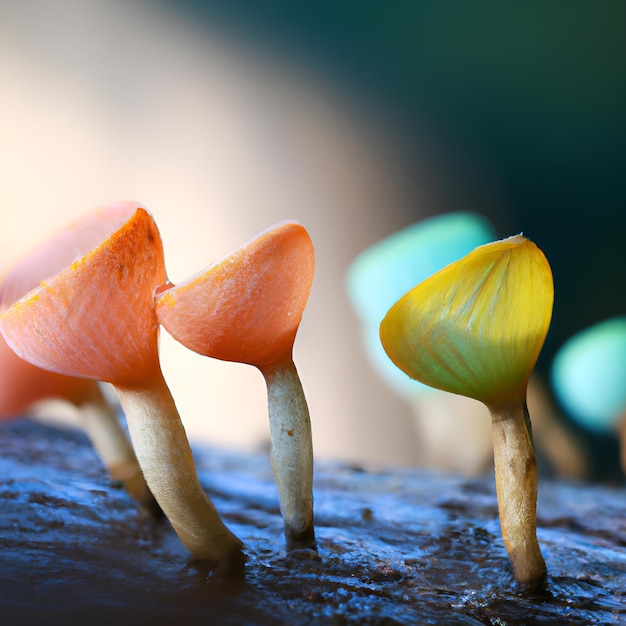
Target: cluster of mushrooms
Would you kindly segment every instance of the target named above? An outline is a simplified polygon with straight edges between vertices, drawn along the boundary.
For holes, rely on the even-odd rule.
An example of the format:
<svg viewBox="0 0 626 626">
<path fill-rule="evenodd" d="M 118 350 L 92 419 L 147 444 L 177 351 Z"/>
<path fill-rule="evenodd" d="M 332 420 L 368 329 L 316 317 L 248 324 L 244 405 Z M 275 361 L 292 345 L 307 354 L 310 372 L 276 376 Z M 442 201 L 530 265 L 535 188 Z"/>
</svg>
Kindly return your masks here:
<svg viewBox="0 0 626 626">
<path fill-rule="evenodd" d="M 186 347 L 208 356 L 255 365 L 267 382 L 272 446 L 272 464 L 280 500 L 287 550 L 315 554 L 312 488 L 313 461 L 309 413 L 300 380 L 292 359 L 293 345 L 313 279 L 314 251 L 308 232 L 298 223 L 283 222 L 264 232 L 225 259 L 177 287 L 167 281 L 161 237 L 151 213 L 135 203 L 125 202 L 102 207 L 58 234 L 17 265 L 5 278 L 0 295 L 0 330 L 11 349 L 26 362 L 48 371 L 39 375 L 57 378 L 49 384 L 60 386 L 54 391 L 84 409 L 86 404 L 101 408 L 87 412 L 92 427 L 86 429 L 112 476 L 123 481 L 130 494 L 153 511 L 160 509 L 191 554 L 223 573 L 240 571 L 243 563 L 242 542 L 226 526 L 200 484 L 186 435 L 173 399 L 162 374 L 158 351 L 158 332 L 161 324 Z M 116 391 L 127 420 L 132 447 L 114 416 L 103 407 L 95 381 L 109 382 Z"/>
<path fill-rule="evenodd" d="M 291 352 L 313 280 L 314 252 L 308 232 L 297 222 L 283 222 L 263 232 L 219 263 L 175 287 L 167 280 L 161 238 L 150 212 L 133 202 L 113 204 L 93 212 L 46 243 L 8 274 L 0 293 L 0 331 L 24 368 L 35 366 L 42 384 L 68 391 L 59 393 L 84 410 L 86 430 L 113 477 L 123 482 L 132 497 L 154 512 L 161 510 L 192 555 L 225 572 L 242 569 L 242 542 L 227 528 L 199 482 L 184 429 L 159 365 L 158 332 L 160 324 L 185 347 L 212 358 L 251 364 L 260 370 L 267 384 L 272 451 L 271 458 L 283 519 L 287 552 L 314 557 L 317 553 L 313 520 L 311 427 L 307 405 Z M 546 258 L 534 243 L 520 235 L 481 245 L 414 286 L 390 308 L 380 323 L 380 343 L 393 363 L 411 378 L 433 387 L 482 401 L 491 413 L 498 502 L 503 537 L 517 580 L 527 589 L 536 590 L 546 583 L 546 567 L 536 537 L 537 472 L 530 419 L 526 403 L 527 384 L 550 326 L 553 300 L 552 274 Z M 127 419 L 132 445 L 100 394 L 96 381 L 110 382 L 116 390 Z M 8 411 L 24 406 L 26 399 L 16 397 Z"/>
</svg>

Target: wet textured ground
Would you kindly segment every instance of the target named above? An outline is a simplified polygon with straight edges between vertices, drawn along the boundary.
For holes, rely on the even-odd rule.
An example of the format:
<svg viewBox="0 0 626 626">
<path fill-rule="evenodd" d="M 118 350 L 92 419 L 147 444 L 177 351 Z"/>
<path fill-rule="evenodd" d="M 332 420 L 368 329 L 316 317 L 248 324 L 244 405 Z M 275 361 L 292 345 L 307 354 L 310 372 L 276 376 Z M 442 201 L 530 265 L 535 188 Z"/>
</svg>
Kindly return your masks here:
<svg viewBox="0 0 626 626">
<path fill-rule="evenodd" d="M 538 534 L 550 574 L 548 593 L 536 597 L 516 590 L 500 534 L 493 480 L 465 480 L 416 470 L 373 474 L 339 466 L 320 465 L 316 471 L 315 498 L 320 561 L 289 560 L 282 553 L 282 526 L 267 456 L 241 457 L 210 450 L 196 450 L 199 475 L 230 528 L 244 540 L 248 559 L 245 584 L 237 585 L 216 582 L 191 559 L 167 524 L 149 519 L 118 489 L 112 487 L 92 450 L 81 433 L 54 429 L 22 420 L 0 425 L 0 624 L 69 623 L 126 625 L 131 623 L 228 625 L 461 624 L 626 624 L 626 489 L 541 483 Z"/>
</svg>

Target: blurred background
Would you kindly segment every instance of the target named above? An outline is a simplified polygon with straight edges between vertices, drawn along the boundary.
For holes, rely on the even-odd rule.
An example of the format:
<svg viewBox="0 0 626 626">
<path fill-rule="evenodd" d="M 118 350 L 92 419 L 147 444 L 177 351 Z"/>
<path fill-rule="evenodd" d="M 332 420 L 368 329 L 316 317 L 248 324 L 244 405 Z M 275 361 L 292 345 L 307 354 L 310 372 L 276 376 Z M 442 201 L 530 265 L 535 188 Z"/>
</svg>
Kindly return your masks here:
<svg viewBox="0 0 626 626">
<path fill-rule="evenodd" d="M 488 216 L 502 237 L 523 232 L 543 249 L 553 268 L 556 288 L 554 322 L 537 368 L 545 376 L 555 352 L 569 336 L 595 322 L 626 312 L 623 243 L 626 232 L 626 5 L 621 2 L 522 3 L 312 2 L 85 0 L 0 0 L 0 274 L 50 233 L 92 209 L 118 199 L 135 199 L 150 208 L 162 233 L 170 279 L 175 283 L 222 257 L 274 222 L 292 217 L 307 226 L 317 250 L 315 284 L 295 346 L 295 358 L 310 405 L 316 456 L 369 465 L 420 465 L 420 443 L 407 405 L 379 380 L 363 356 L 356 317 L 346 298 L 345 274 L 353 258 L 368 245 L 420 219 L 448 211 L 469 210 Z M 250 367 L 212 361 L 186 350 L 162 333 L 162 366 L 191 440 L 247 449 L 264 447 L 268 438 L 265 386 L 259 373 Z M 569 424 L 590 452 L 592 478 L 620 479 L 616 438 L 584 432 Z"/>
</svg>

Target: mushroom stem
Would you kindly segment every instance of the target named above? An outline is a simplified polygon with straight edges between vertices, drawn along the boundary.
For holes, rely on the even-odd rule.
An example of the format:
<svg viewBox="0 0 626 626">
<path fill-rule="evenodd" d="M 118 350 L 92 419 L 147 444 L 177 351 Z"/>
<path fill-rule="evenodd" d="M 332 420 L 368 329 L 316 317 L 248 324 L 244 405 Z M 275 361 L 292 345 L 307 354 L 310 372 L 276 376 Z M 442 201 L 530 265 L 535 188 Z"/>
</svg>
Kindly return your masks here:
<svg viewBox="0 0 626 626">
<path fill-rule="evenodd" d="M 82 426 L 107 469 L 112 479 L 121 483 L 126 492 L 153 516 L 158 517 L 162 512 L 147 485 L 135 454 L 128 438 L 121 425 L 114 409 L 100 395 L 80 404 L 79 411 Z"/>
<path fill-rule="evenodd" d="M 138 388 L 127 388 L 116 386 L 120 401 L 126 414 L 131 438 L 147 483 L 181 541 L 196 558 L 214 564 L 219 573 L 239 573 L 243 565 L 242 543 L 224 524 L 213 504 L 199 482 L 190 447 L 174 401 L 160 370 L 150 380 L 149 386 Z"/>
<path fill-rule="evenodd" d="M 279 495 L 281 511 L 284 522 L 284 529 L 287 553 L 302 550 L 311 550 L 316 552 L 316 545 L 313 520 L 313 498 L 312 493 L 313 465 L 312 437 L 309 411 L 300 379 L 292 359 L 288 360 L 270 368 L 264 368 L 262 372 L 266 381 L 268 393 L 268 408 L 272 449 L 271 454 L 272 467 Z"/>
<path fill-rule="evenodd" d="M 530 591 L 537 590 L 545 584 L 547 574 L 546 566 L 536 537 L 537 469 L 530 418 L 525 398 L 519 402 L 507 407 L 490 408 L 492 419 L 495 472 L 497 494 L 502 535 L 516 578 L 520 584 Z"/>
</svg>

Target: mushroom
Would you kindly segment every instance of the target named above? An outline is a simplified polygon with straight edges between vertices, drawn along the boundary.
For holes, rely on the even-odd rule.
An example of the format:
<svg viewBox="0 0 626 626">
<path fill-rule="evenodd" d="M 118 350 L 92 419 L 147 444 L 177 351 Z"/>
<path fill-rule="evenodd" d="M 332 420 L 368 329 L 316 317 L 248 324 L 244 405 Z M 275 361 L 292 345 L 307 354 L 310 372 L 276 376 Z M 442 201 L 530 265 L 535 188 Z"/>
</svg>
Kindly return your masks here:
<svg viewBox="0 0 626 626">
<path fill-rule="evenodd" d="M 115 410 L 105 398 L 97 382 L 90 379 L 67 376 L 41 369 L 18 357 L 0 335 L 0 418 L 12 418 L 33 409 L 41 402 L 54 399 L 69 402 L 77 408 L 81 424 L 113 480 L 120 483 L 129 495 L 154 516 L 158 516 L 161 511 L 148 488 L 131 445 L 119 421 Z"/>
<path fill-rule="evenodd" d="M 567 413 L 573 420 L 590 431 L 600 434 L 616 433 L 620 440 L 622 470 L 626 473 L 626 317 L 617 317 L 602 321 L 581 331 L 569 339 L 558 351 L 552 364 L 551 378 L 556 397 Z"/>
<path fill-rule="evenodd" d="M 483 472 L 491 461 L 492 447 L 489 423 L 485 418 L 486 407 L 474 400 L 434 389 L 408 377 L 390 361 L 381 344 L 379 336 L 380 321 L 391 306 L 412 287 L 443 267 L 465 255 L 477 246 L 492 241 L 496 237 L 494 229 L 488 220 L 479 214 L 468 212 L 451 212 L 421 220 L 377 242 L 361 252 L 352 262 L 347 273 L 347 292 L 352 305 L 359 318 L 363 343 L 369 361 L 381 379 L 408 402 L 418 432 L 420 447 L 420 461 L 426 466 L 473 475 Z M 450 438 L 450 431 L 457 433 L 458 437 Z"/>
<path fill-rule="evenodd" d="M 24 262 L 31 269 L 28 278 L 32 282 L 37 275 L 46 279 L 12 303 L 11 294 L 23 292 L 19 277 L 15 284 L 5 283 L 4 295 L 9 306 L 0 317 L 0 330 L 17 354 L 35 365 L 59 373 L 105 381 L 114 385 L 126 415 L 136 454 L 149 487 L 182 542 L 196 558 L 208 562 L 222 572 L 240 571 L 243 560 L 241 541 L 227 529 L 199 482 L 189 445 L 173 399 L 163 377 L 158 357 L 158 323 L 153 306 L 153 291 L 166 281 L 162 243 L 156 224 L 147 210 L 136 203 L 124 202 L 107 206 L 89 215 L 51 240 Z"/>
<path fill-rule="evenodd" d="M 292 354 L 295 339 L 312 284 L 314 269 L 314 250 L 309 235 L 302 225 L 292 222 L 282 222 L 260 234 L 224 259 L 184 282 L 159 290 L 155 300 L 155 306 L 159 322 L 175 339 L 188 348 L 203 355 L 222 360 L 243 363 L 258 367 L 267 384 L 271 445 L 271 461 L 280 501 L 287 552 L 313 556 L 316 552 L 313 519 L 312 479 L 313 475 L 312 437 L 308 407 Z"/>
<path fill-rule="evenodd" d="M 434 387 L 473 398 L 484 403 L 491 412 L 497 494 L 503 539 L 517 580 L 525 589 L 536 590 L 543 586 L 547 576 L 545 564 L 536 535 L 537 472 L 530 418 L 526 402 L 528 382 L 550 326 L 554 293 L 551 269 L 544 255 L 536 245 L 520 235 L 480 246 L 461 259 L 447 266 L 416 286 L 393 305 L 381 322 L 380 333 L 382 345 L 393 362 L 411 377 Z"/>
</svg>

